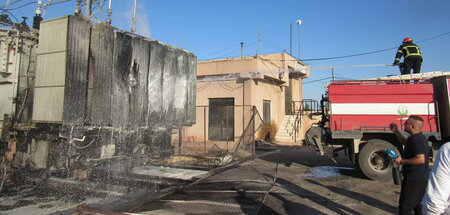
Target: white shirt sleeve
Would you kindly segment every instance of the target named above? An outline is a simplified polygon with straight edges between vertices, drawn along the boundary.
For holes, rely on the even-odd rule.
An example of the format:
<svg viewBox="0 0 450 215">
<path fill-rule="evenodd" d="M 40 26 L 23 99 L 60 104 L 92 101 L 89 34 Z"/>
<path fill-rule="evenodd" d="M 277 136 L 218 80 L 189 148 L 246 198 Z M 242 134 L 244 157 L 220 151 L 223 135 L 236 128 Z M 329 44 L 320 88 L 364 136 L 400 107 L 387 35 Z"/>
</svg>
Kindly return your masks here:
<svg viewBox="0 0 450 215">
<path fill-rule="evenodd" d="M 431 215 L 450 214 L 450 149 L 450 141 L 441 147 L 438 152 L 433 166 L 429 178 L 426 193 L 422 201 L 423 211 L 424 215 Z"/>
</svg>

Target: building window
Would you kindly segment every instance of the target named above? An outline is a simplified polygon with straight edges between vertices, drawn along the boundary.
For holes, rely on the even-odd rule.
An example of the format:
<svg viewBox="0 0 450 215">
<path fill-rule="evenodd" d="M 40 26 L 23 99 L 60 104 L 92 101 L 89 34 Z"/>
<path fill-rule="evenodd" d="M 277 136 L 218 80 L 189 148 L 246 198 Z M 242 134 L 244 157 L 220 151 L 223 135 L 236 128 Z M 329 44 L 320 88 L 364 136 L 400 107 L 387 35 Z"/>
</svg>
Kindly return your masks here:
<svg viewBox="0 0 450 215">
<path fill-rule="evenodd" d="M 263 100 L 263 115 L 264 125 L 270 125 L 271 123 L 271 101 L 267 100 Z"/>
<path fill-rule="evenodd" d="M 234 141 L 234 98 L 214 98 L 209 100 L 209 117 L 208 136 L 209 140 L 224 141 Z"/>
</svg>

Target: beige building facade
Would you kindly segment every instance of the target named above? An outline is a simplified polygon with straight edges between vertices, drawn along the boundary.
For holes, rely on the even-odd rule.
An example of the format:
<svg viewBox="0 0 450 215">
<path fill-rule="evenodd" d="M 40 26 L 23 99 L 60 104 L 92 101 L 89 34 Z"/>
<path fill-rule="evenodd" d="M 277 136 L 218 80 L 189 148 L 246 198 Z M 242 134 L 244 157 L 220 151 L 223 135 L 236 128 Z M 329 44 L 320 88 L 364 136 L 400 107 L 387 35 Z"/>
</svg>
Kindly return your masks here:
<svg viewBox="0 0 450 215">
<path fill-rule="evenodd" d="M 246 130 L 252 123 L 259 127 L 255 139 L 263 139 L 268 137 L 277 142 L 283 143 L 299 141 L 301 135 L 293 136 L 292 132 L 288 137 L 279 135 L 286 126 L 282 123 L 286 120 L 286 116 L 293 116 L 292 101 L 299 101 L 303 99 L 302 85 L 303 79 L 309 76 L 309 67 L 288 54 L 284 53 L 204 61 L 198 61 L 197 66 L 196 118 L 196 124 L 183 130 L 185 141 L 192 142 L 220 141 L 225 142 L 228 149 L 232 148 Z M 253 115 L 255 120 L 251 120 Z"/>
</svg>

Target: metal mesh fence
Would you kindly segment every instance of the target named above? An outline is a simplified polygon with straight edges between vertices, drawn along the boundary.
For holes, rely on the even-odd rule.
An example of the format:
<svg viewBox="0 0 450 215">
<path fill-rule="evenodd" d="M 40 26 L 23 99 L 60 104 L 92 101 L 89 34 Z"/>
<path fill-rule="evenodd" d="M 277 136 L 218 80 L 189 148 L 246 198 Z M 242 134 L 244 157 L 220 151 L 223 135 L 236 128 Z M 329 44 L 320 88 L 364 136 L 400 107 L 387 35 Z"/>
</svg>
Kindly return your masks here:
<svg viewBox="0 0 450 215">
<path fill-rule="evenodd" d="M 176 129 L 172 138 L 172 144 L 175 148 L 175 152 L 179 155 L 186 156 L 211 156 L 215 157 L 220 156 L 225 160 L 230 161 L 232 158 L 250 156 L 254 154 L 254 147 L 255 133 L 262 123 L 262 119 L 259 113 L 255 107 L 248 105 L 242 106 L 196 106 L 196 123 L 190 127 L 186 127 L 181 129 Z"/>
</svg>

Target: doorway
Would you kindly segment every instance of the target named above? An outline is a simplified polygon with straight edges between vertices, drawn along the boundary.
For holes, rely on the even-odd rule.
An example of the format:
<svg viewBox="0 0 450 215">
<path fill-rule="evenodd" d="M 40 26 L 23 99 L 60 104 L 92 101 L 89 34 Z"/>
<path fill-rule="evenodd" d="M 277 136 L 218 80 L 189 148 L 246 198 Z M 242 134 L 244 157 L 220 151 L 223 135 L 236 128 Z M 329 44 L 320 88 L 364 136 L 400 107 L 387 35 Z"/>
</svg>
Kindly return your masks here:
<svg viewBox="0 0 450 215">
<path fill-rule="evenodd" d="M 225 141 L 234 141 L 234 98 L 214 98 L 209 100 L 209 110 L 208 125 L 209 123 L 208 130 L 208 140 Z"/>
</svg>

